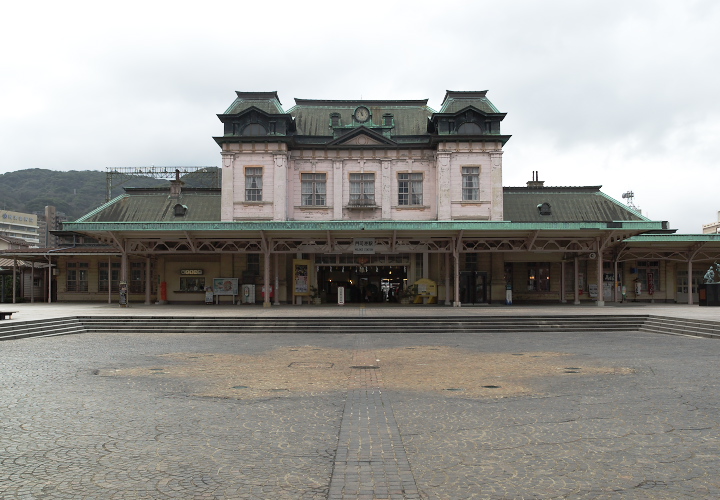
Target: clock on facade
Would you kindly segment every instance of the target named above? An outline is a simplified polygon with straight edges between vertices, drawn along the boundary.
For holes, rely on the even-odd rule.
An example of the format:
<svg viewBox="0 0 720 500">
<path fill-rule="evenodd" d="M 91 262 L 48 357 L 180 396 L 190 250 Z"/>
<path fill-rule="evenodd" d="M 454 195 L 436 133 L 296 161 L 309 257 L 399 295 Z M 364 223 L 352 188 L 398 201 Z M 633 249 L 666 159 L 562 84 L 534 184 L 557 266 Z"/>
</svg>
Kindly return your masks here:
<svg viewBox="0 0 720 500">
<path fill-rule="evenodd" d="M 370 117 L 370 113 L 369 109 L 363 106 L 359 106 L 355 111 L 354 116 L 356 120 L 357 121 L 363 123 L 361 122 L 366 122 L 369 118 Z"/>
</svg>

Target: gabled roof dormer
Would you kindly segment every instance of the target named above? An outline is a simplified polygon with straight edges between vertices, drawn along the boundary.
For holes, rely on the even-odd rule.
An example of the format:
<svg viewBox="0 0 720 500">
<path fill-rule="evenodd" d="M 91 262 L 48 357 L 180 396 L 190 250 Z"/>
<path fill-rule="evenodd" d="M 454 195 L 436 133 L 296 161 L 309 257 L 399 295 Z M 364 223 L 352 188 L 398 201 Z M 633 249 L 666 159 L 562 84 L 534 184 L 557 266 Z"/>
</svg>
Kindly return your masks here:
<svg viewBox="0 0 720 500">
<path fill-rule="evenodd" d="M 224 125 L 224 136 L 214 138 L 218 144 L 225 142 L 253 141 L 263 137 L 274 138 L 279 138 L 293 135 L 296 129 L 294 120 L 290 114 L 284 112 L 276 92 L 236 92 L 237 98 L 225 113 L 216 115 Z"/>
<path fill-rule="evenodd" d="M 457 139 L 462 138 L 471 140 L 486 136 L 492 136 L 493 140 L 501 140 L 503 145 L 511 136 L 502 136 L 500 132 L 500 123 L 507 114 L 499 112 L 486 96 L 487 91 L 452 91 L 448 90 L 439 112 L 434 114 L 431 118 L 431 129 L 441 136 L 447 135 Z"/>
</svg>

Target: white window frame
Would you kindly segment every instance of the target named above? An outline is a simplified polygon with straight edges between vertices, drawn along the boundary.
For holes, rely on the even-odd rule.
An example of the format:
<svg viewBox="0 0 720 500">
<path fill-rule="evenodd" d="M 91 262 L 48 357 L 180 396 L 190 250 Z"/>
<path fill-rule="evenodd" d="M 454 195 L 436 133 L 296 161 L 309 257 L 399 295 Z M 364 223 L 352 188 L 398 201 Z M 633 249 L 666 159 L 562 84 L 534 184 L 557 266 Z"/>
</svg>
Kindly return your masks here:
<svg viewBox="0 0 720 500">
<path fill-rule="evenodd" d="M 479 188 L 480 166 L 466 166 L 462 168 L 462 201 L 479 201 L 480 197 L 479 196 L 480 192 Z"/>
<path fill-rule="evenodd" d="M 398 206 L 423 206 L 423 173 L 404 172 L 402 173 L 398 173 Z"/>
<path fill-rule="evenodd" d="M 301 206 L 326 206 L 327 196 L 327 174 L 321 172 L 317 173 L 312 172 L 301 173 Z"/>
<path fill-rule="evenodd" d="M 357 206 L 363 205 L 367 206 L 371 206 L 375 205 L 375 173 L 349 173 L 349 183 L 350 193 L 349 204 Z"/>
<path fill-rule="evenodd" d="M 254 202 L 259 202 L 263 200 L 263 167 L 255 166 L 253 167 L 245 167 L 245 201 Z"/>
</svg>

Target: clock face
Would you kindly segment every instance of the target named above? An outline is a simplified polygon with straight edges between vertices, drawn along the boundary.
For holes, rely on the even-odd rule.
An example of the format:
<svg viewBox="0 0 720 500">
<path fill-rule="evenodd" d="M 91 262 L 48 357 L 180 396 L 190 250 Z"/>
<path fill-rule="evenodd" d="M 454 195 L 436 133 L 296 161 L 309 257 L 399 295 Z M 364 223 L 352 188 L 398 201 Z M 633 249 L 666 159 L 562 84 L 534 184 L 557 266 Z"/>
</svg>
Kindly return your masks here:
<svg viewBox="0 0 720 500">
<path fill-rule="evenodd" d="M 368 120 L 370 115 L 369 111 L 366 107 L 362 106 L 356 109 L 354 115 L 355 119 L 359 122 L 364 122 Z"/>
</svg>

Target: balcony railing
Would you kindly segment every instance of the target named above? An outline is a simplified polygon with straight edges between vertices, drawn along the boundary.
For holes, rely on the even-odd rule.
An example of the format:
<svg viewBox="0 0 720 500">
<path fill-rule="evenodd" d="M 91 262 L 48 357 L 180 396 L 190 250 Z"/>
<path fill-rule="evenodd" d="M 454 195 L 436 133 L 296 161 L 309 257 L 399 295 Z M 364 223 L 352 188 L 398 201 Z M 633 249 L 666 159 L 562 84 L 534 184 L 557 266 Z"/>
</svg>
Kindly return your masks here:
<svg viewBox="0 0 720 500">
<path fill-rule="evenodd" d="M 348 201 L 347 208 L 361 209 L 374 208 L 376 207 L 375 198 L 372 196 L 363 195 L 356 198 L 352 198 Z"/>
</svg>

